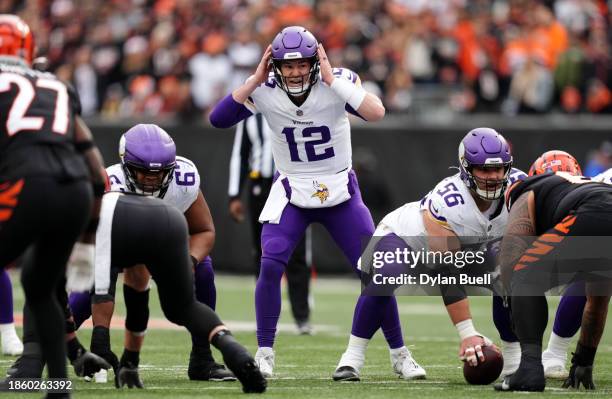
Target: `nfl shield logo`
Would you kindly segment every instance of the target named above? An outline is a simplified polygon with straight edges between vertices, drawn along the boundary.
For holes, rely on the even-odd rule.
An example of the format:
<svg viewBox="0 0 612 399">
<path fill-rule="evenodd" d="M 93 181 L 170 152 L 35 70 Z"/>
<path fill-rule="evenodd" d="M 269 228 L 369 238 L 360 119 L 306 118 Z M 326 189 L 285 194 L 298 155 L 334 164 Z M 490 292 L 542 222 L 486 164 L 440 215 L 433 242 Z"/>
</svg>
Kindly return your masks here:
<svg viewBox="0 0 612 399">
<path fill-rule="evenodd" d="M 303 111 L 299 109 L 296 111 L 297 116 L 301 116 L 303 115 Z"/>
</svg>

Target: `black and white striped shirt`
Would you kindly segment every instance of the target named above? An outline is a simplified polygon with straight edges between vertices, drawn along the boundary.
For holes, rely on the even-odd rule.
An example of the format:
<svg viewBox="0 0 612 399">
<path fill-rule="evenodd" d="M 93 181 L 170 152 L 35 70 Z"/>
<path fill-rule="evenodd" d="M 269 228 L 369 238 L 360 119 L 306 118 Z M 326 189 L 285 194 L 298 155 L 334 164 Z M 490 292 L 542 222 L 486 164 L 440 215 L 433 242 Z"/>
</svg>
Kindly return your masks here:
<svg viewBox="0 0 612 399">
<path fill-rule="evenodd" d="M 273 134 L 267 122 L 260 112 L 238 123 L 236 130 L 230 163 L 229 184 L 228 192 L 230 199 L 239 197 L 241 192 L 244 181 L 247 176 L 251 178 L 263 178 L 272 179 L 275 170 L 271 147 L 271 135 Z"/>
</svg>

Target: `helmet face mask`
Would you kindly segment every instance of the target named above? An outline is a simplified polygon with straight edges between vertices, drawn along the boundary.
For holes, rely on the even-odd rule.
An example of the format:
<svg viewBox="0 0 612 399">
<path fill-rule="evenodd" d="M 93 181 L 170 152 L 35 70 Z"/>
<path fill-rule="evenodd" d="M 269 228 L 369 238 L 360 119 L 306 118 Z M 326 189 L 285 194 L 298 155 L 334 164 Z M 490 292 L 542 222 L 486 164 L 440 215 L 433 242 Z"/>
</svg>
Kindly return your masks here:
<svg viewBox="0 0 612 399">
<path fill-rule="evenodd" d="M 0 14 L 0 57 L 8 57 L 24 61 L 31 66 L 34 56 L 34 51 L 35 47 L 33 35 L 28 25 L 22 19 L 15 15 L 9 14 Z"/>
<path fill-rule="evenodd" d="M 318 47 L 318 43 L 314 35 L 304 28 L 299 26 L 290 26 L 282 30 L 274 39 L 271 44 L 272 48 L 272 68 L 276 82 L 281 89 L 291 96 L 301 96 L 307 94 L 312 87 L 318 80 L 320 66 L 317 51 Z M 310 67 L 307 74 L 301 76 L 283 76 L 282 64 L 289 61 L 296 63 L 294 67 L 299 69 L 298 64 L 302 61 L 309 62 Z M 301 82 L 291 82 L 301 78 Z"/>
<path fill-rule="evenodd" d="M 127 188 L 133 192 L 145 195 L 149 195 L 161 198 L 165 195 L 173 178 L 176 164 L 176 147 L 171 137 L 160 127 L 150 124 L 139 124 L 128 130 L 120 139 L 119 152 L 122 167 L 125 174 Z"/>
<path fill-rule="evenodd" d="M 459 150 L 460 177 L 469 189 L 479 198 L 489 201 L 495 200 L 501 198 L 508 184 L 508 180 L 512 165 L 513 159 L 510 153 L 509 145 L 503 137 L 493 129 L 487 128 L 478 128 L 469 132 L 460 143 Z M 503 168 L 503 175 L 499 178 L 485 178 L 474 175 L 474 169 L 476 167 L 485 169 L 490 168 Z"/>
</svg>

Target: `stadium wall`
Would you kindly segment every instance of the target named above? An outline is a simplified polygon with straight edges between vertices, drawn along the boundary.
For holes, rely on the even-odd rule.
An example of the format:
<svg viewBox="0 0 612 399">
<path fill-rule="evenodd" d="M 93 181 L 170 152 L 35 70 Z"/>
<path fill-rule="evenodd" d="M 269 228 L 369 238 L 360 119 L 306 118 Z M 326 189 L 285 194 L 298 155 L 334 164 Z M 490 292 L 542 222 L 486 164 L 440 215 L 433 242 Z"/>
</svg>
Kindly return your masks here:
<svg viewBox="0 0 612 399">
<path fill-rule="evenodd" d="M 457 147 L 460 140 L 471 128 L 479 126 L 493 126 L 511 141 L 516 166 L 526 171 L 537 156 L 548 149 L 562 149 L 574 154 L 581 163 L 585 162 L 587 155 L 603 141 L 612 137 L 610 120 L 570 117 L 553 118 L 533 117 L 516 119 L 480 118 L 452 122 L 441 120 L 426 123 L 415 121 L 400 123 L 392 121 L 371 126 L 357 123 L 352 130 L 354 163 L 365 168 L 360 177 L 360 185 L 366 202 L 373 212 L 375 223 L 388 212 L 404 203 L 419 200 L 441 179 L 454 173 L 449 167 L 456 165 Z M 254 269 L 250 247 L 250 230 L 247 225 L 234 223 L 229 217 L 227 196 L 228 166 L 233 141 L 234 129 L 220 130 L 205 126 L 172 124 L 162 125 L 173 137 L 177 145 L 177 153 L 190 159 L 198 166 L 202 179 L 202 189 L 213 214 L 217 235 L 213 256 L 215 270 L 248 273 Z M 348 264 L 327 233 L 320 225 L 313 228 L 313 261 L 318 273 L 350 273 Z M 107 165 L 118 162 L 118 143 L 121 135 L 131 124 L 94 120 L 89 123 Z"/>
</svg>

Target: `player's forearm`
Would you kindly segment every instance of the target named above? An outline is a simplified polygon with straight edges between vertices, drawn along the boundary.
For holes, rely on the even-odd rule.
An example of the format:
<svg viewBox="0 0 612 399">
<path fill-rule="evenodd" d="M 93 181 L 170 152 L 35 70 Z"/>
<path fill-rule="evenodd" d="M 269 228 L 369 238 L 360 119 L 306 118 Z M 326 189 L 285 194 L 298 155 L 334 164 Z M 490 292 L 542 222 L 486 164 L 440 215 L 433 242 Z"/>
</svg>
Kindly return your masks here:
<svg viewBox="0 0 612 399">
<path fill-rule="evenodd" d="M 235 100 L 232 94 L 229 94 L 220 101 L 213 109 L 209 117 L 210 123 L 217 128 L 228 128 L 234 125 L 240 121 L 252 115 L 252 114 L 243 104 L 248 96 L 248 95 L 241 101 Z"/>
<path fill-rule="evenodd" d="M 215 231 L 206 231 L 200 233 L 194 234 L 190 236 L 189 249 L 191 257 L 192 255 L 200 263 L 205 257 L 209 255 L 212 250 L 214 246 L 215 240 Z"/>
<path fill-rule="evenodd" d="M 582 346 L 593 348 L 597 348 L 603 333 L 608 311 L 608 304 L 611 297 L 605 296 L 588 296 L 586 305 L 583 314 L 580 338 L 579 341 Z"/>
<path fill-rule="evenodd" d="M 383 105 L 381 100 L 375 95 L 371 93 L 367 93 L 357 111 L 362 117 L 368 121 L 377 121 L 382 120 L 385 115 L 386 110 Z"/>
<path fill-rule="evenodd" d="M 447 311 L 452 322 L 455 325 L 466 320 L 471 319 L 471 315 L 469 306 L 469 302 L 467 298 L 461 300 L 446 306 Z"/>
</svg>

